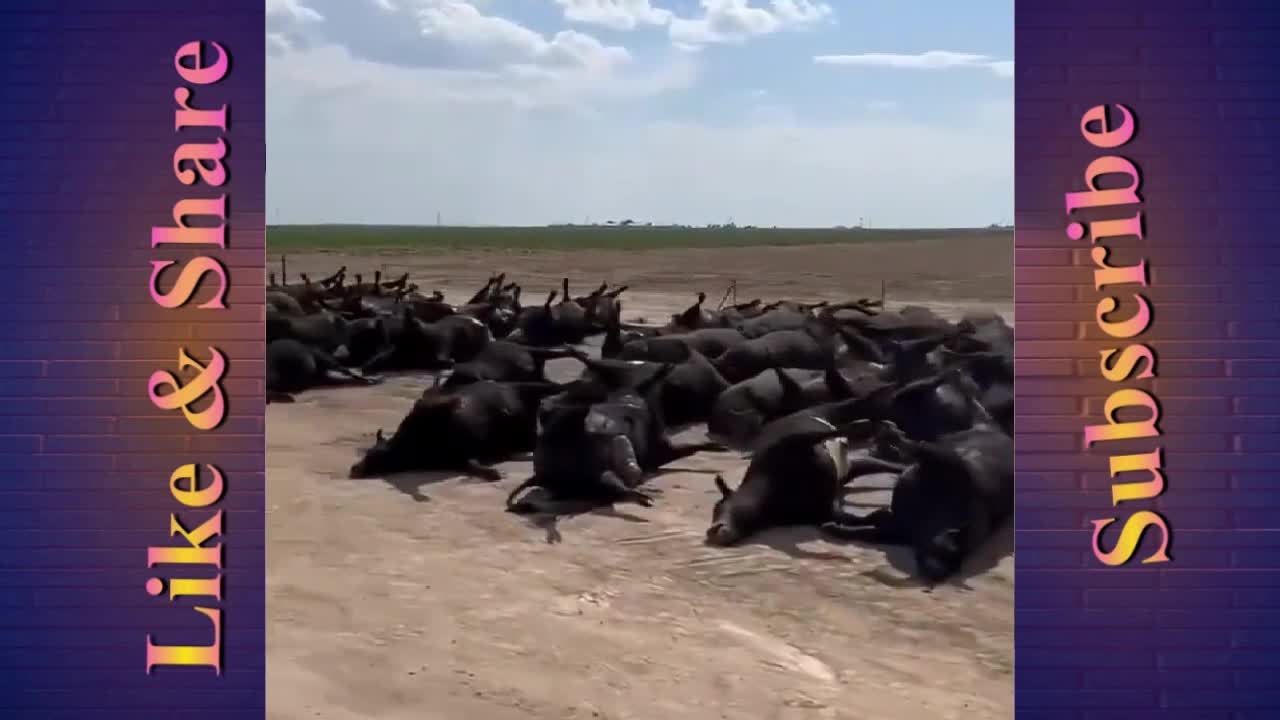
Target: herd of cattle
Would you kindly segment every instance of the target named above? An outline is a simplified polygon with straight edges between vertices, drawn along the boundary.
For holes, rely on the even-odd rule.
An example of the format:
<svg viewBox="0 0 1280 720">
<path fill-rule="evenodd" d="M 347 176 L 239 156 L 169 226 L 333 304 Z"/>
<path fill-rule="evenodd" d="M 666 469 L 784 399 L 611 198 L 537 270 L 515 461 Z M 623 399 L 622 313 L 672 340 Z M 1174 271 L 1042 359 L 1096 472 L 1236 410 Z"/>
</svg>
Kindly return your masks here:
<svg viewBox="0 0 1280 720">
<path fill-rule="evenodd" d="M 273 274 L 267 292 L 267 401 L 291 403 L 295 394 L 317 386 L 379 383 L 378 375 L 396 371 L 434 371 L 436 378 L 390 437 L 377 430 L 375 442 L 349 472 L 354 479 L 417 470 L 449 470 L 496 482 L 503 476 L 491 464 L 532 452 L 534 473 L 506 497 L 509 512 L 554 512 L 535 500 L 606 505 L 618 502 L 653 503 L 643 483 L 672 461 L 703 451 L 732 449 L 750 453 L 750 464 L 736 490 L 716 475 L 719 494 L 705 539 L 718 547 L 733 544 L 772 526 L 811 525 L 834 537 L 910 546 L 922 578 L 937 583 L 959 571 L 965 557 L 1013 515 L 1013 331 L 1000 315 L 981 313 L 952 322 L 919 305 L 888 312 L 881 301 L 862 299 L 839 303 L 751 302 L 708 310 L 704 294 L 660 329 L 621 322 L 623 288 L 602 284 L 586 295 L 571 296 L 568 280 L 534 304 L 523 304 L 520 285 L 496 274 L 464 304 L 450 304 L 441 293 L 423 294 L 407 277 L 349 282 L 345 266 L 327 279 L 278 284 Z M 860 474 L 896 473 L 890 507 L 861 516 L 843 509 L 843 489 Z M 543 373 L 546 361 L 570 357 L 583 365 L 579 378 L 554 383 Z M 669 439 L 675 430 L 705 422 L 708 442 L 678 444 Z M 586 339 L 603 334 L 599 356 L 587 354 Z"/>
</svg>

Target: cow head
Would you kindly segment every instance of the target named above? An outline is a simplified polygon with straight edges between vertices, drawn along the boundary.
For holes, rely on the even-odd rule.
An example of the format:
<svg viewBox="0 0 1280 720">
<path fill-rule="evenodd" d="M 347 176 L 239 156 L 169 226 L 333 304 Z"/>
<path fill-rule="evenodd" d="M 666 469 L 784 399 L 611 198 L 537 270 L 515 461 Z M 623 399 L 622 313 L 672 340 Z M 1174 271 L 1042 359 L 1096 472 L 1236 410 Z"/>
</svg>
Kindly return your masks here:
<svg viewBox="0 0 1280 720">
<path fill-rule="evenodd" d="M 717 474 L 714 480 L 715 484 L 721 495 L 713 507 L 711 524 L 706 533 L 706 542 L 711 545 L 723 547 L 733 545 L 742 539 L 743 533 L 738 529 L 733 517 L 732 499 L 734 495 L 734 491 L 730 489 L 722 476 Z"/>
</svg>

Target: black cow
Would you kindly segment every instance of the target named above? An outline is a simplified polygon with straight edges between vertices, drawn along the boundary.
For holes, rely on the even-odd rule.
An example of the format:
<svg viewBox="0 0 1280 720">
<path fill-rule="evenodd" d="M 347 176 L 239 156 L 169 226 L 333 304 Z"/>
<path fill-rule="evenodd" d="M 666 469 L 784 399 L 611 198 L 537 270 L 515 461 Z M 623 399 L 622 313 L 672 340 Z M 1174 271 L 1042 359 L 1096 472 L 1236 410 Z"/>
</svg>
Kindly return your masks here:
<svg viewBox="0 0 1280 720">
<path fill-rule="evenodd" d="M 770 333 L 786 330 L 799 330 L 805 328 L 812 319 L 808 314 L 791 310 L 779 309 L 772 309 L 747 319 L 734 326 L 740 333 L 749 339 L 759 338 Z"/>
<path fill-rule="evenodd" d="M 431 325 L 434 330 L 442 334 L 447 354 L 453 363 L 467 362 L 477 357 L 494 338 L 488 326 L 477 318 L 464 314 L 444 318 Z"/>
<path fill-rule="evenodd" d="M 570 298 L 565 297 L 558 303 L 554 303 L 560 293 L 552 291 L 542 306 L 525 308 L 517 319 L 515 329 L 508 338 L 511 341 L 534 346 L 550 346 L 581 343 L 593 330 L 586 320 L 585 310 Z M 563 282 L 563 288 L 567 293 L 568 282 L 566 277 Z"/>
<path fill-rule="evenodd" d="M 318 348 L 327 353 L 332 353 L 346 342 L 347 323 L 341 316 L 324 311 L 305 315 L 289 315 L 270 310 L 266 317 L 266 338 L 268 343 L 280 339 L 293 339 Z"/>
<path fill-rule="evenodd" d="M 718 369 L 730 383 L 741 382 L 763 371 L 777 367 L 809 369 L 823 369 L 830 365 L 838 344 L 824 329 L 811 322 L 803 329 L 781 330 L 747 340 L 729 349 L 713 361 Z"/>
<path fill-rule="evenodd" d="M 390 345 L 361 366 L 364 372 L 380 372 L 396 370 L 439 370 L 451 367 L 452 363 L 444 336 L 430 324 L 418 319 L 410 308 L 405 308 L 399 317 L 385 319 Z"/>
<path fill-rule="evenodd" d="M 349 385 L 376 385 L 380 380 L 357 374 L 344 367 L 330 355 L 319 349 L 289 338 L 269 342 L 266 349 L 266 391 L 270 400 L 277 402 L 292 402 L 292 394 L 315 387 Z"/>
<path fill-rule="evenodd" d="M 866 458 L 853 463 L 848 456 L 850 435 L 868 423 L 856 422 L 839 427 L 817 416 L 807 416 L 789 424 L 786 431 L 763 438 L 756 446 L 743 479 L 736 490 L 731 490 L 722 476 L 717 475 L 714 482 L 722 495 L 713 508 L 711 525 L 706 532 L 706 543 L 718 546 L 733 545 L 768 528 L 796 525 L 820 525 L 841 517 L 841 490 L 851 473 L 900 472 L 900 466 L 873 458 Z"/>
<path fill-rule="evenodd" d="M 757 298 L 747 302 L 736 304 L 722 309 L 719 313 L 719 321 L 720 325 L 731 328 L 751 318 L 757 317 L 764 312 L 761 299 Z"/>
<path fill-rule="evenodd" d="M 867 315 L 860 312 L 839 316 L 840 320 L 854 326 L 864 335 L 897 340 L 906 340 L 923 338 L 939 334 L 948 334 L 956 331 L 956 326 L 926 307 L 913 305 L 907 305 L 895 311 L 883 312 Z"/>
<path fill-rule="evenodd" d="M 908 457 L 912 463 L 900 473 L 889 507 L 860 517 L 847 513 L 823 526 L 823 532 L 837 537 L 911 546 L 921 576 L 932 584 L 943 582 L 960 570 L 966 558 L 1010 518 L 1015 508 L 1013 438 L 987 421 L 967 430 L 943 436 L 932 442 L 914 441 L 890 424 L 882 424 L 882 441 L 895 446 L 899 454 Z"/>
<path fill-rule="evenodd" d="M 483 380 L 457 388 L 428 390 L 403 420 L 390 439 L 384 438 L 381 429 L 377 430 L 375 443 L 349 471 L 352 478 L 372 477 L 413 470 L 454 470 L 492 481 L 501 480 L 501 473 L 485 464 L 503 461 L 516 454 L 533 450 L 536 444 L 538 404 L 543 398 L 560 391 L 560 386 L 550 382 L 504 383 Z"/>
<path fill-rule="evenodd" d="M 892 369 L 892 377 L 900 383 L 907 383 L 924 378 L 935 376 L 948 365 L 944 343 L 959 335 L 962 331 L 953 331 L 945 333 L 936 333 L 922 337 L 904 340 L 890 340 L 885 342 Z"/>
<path fill-rule="evenodd" d="M 823 403 L 852 397 L 855 393 L 849 382 L 834 367 L 823 370 L 773 368 L 728 388 L 716 398 L 707 420 L 708 437 L 732 447 L 742 449 L 752 443 L 766 423 L 788 414 Z"/>
<path fill-rule="evenodd" d="M 696 302 L 685 310 L 672 316 L 670 321 L 664 330 L 668 333 L 680 333 L 718 325 L 719 321 L 717 313 L 703 308 L 706 297 L 705 292 L 699 291 L 696 296 Z"/>
<path fill-rule="evenodd" d="M 391 348 L 392 333 L 389 324 L 394 323 L 398 333 L 401 326 L 399 317 L 364 317 L 347 322 L 347 336 L 345 346 L 334 353 L 335 358 L 349 366 L 362 366 L 379 354 Z"/>
<path fill-rule="evenodd" d="M 974 382 L 960 368 L 954 367 L 941 373 L 896 387 L 889 391 L 878 391 L 869 396 L 864 416 L 871 419 L 890 420 L 906 431 L 910 438 L 922 440 L 931 440 L 943 435 L 972 427 L 980 412 L 985 412 L 971 399 L 979 390 Z"/>
<path fill-rule="evenodd" d="M 645 360 L 655 362 L 680 362 L 687 354 L 687 349 L 692 349 L 709 358 L 717 358 L 730 349 L 746 342 L 747 338 L 733 328 L 704 328 L 686 333 L 637 338 L 625 343 L 616 354 L 617 359 L 630 360 Z"/>
<path fill-rule="evenodd" d="M 1008 325 L 1003 316 L 993 312 L 973 312 L 965 315 L 961 321 L 961 325 L 972 329 L 969 335 L 971 339 L 979 347 L 969 348 L 975 350 L 987 350 L 1012 359 L 1015 334 L 1012 327 Z M 958 347 L 953 349 L 964 350 Z"/>
<path fill-rule="evenodd" d="M 487 344 L 477 356 L 468 361 L 456 364 L 443 386 L 449 388 L 486 380 L 504 382 L 536 382 L 545 380 L 545 362 L 552 359 L 572 357 L 573 353 L 570 349 L 537 348 L 501 340 L 496 340 Z"/>
<path fill-rule="evenodd" d="M 942 347 L 942 356 L 949 366 L 962 368 L 978 388 L 980 404 L 989 411 L 997 422 L 1007 433 L 1012 434 L 1014 425 L 1014 370 L 1011 356 L 1006 356 L 1000 351 L 965 353 L 957 353 Z"/>
<path fill-rule="evenodd" d="M 613 303 L 605 324 L 605 336 L 601 348 L 601 356 L 605 358 L 616 358 L 625 346 L 636 340 L 655 336 L 657 331 L 655 328 L 644 328 L 632 326 L 625 329 L 621 321 L 622 307 L 622 302 L 618 301 Z"/>
<path fill-rule="evenodd" d="M 575 302 L 584 308 L 585 322 L 594 329 L 602 330 L 607 328 L 612 317 L 620 312 L 618 297 L 629 288 L 625 285 L 609 290 L 607 282 L 600 285 L 597 289 L 587 296 L 575 298 Z"/>
<path fill-rule="evenodd" d="M 707 449 L 720 449 L 714 442 L 677 446 L 668 439 L 662 417 L 653 400 L 653 390 L 675 366 L 668 363 L 640 382 L 610 389 L 604 382 L 579 381 L 563 395 L 547 398 L 539 415 L 540 434 L 534 456 L 534 475 L 515 488 L 507 498 L 507 511 L 523 513 L 535 510 L 528 502 L 516 502 L 516 497 L 527 488 L 542 487 L 557 501 L 574 500 L 605 504 L 628 501 L 650 506 L 652 497 L 636 489 L 650 473 L 671 462 Z"/>
<path fill-rule="evenodd" d="M 287 293 L 275 290 L 268 290 L 265 296 L 267 307 L 271 310 L 287 315 L 300 316 L 306 313 L 298 301 L 293 297 Z"/>
<path fill-rule="evenodd" d="M 456 361 L 466 361 L 475 358 L 493 338 L 489 329 L 476 319 L 463 315 L 448 316 L 435 323 L 426 323 L 415 317 L 410 309 L 405 309 L 398 320 L 397 327 L 388 323 L 391 346 L 368 361 L 363 367 L 365 373 L 392 370 L 440 370 L 452 368 Z"/>
<path fill-rule="evenodd" d="M 635 360 L 595 359 L 576 349 L 570 351 L 585 367 L 581 378 L 598 380 L 612 386 L 625 385 L 659 372 L 665 365 L 671 365 L 670 369 L 655 386 L 654 399 L 662 413 L 666 426 L 675 427 L 703 421 L 709 416 L 716 400 L 730 385 L 709 359 L 687 346 L 676 346 L 684 349 L 682 360 L 674 359 L 668 363 L 655 363 Z"/>
<path fill-rule="evenodd" d="M 571 344 L 579 343 L 587 337 L 594 329 L 588 321 L 585 308 L 573 300 L 569 292 L 569 281 L 566 277 L 562 279 L 561 301 L 552 308 L 552 319 L 556 332 L 563 338 L 562 343 Z"/>
</svg>

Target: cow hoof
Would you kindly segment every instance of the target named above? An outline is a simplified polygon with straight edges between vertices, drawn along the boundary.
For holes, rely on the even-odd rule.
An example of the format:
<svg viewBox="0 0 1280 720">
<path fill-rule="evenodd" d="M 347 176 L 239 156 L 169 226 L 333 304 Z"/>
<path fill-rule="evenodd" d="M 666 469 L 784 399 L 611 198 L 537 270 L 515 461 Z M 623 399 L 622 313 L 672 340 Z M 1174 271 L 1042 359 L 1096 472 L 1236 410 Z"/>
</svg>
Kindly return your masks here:
<svg viewBox="0 0 1280 720">
<path fill-rule="evenodd" d="M 643 493 L 633 491 L 629 494 L 628 498 L 637 504 L 646 507 L 652 507 L 654 500 L 652 497 Z"/>
</svg>

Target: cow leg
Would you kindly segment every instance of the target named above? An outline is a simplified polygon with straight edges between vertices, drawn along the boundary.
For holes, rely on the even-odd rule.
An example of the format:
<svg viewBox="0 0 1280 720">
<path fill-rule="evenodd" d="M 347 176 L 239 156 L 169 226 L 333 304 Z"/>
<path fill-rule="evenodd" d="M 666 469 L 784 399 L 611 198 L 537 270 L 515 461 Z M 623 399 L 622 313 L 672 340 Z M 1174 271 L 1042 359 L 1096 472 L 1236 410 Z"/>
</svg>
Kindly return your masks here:
<svg viewBox="0 0 1280 720">
<path fill-rule="evenodd" d="M 380 372 L 391 368 L 397 350 L 393 348 L 378 353 L 371 359 L 362 366 L 361 372 L 367 374 Z"/>
<path fill-rule="evenodd" d="M 460 469 L 467 475 L 491 482 L 496 482 L 501 480 L 502 476 L 501 472 L 491 467 L 486 466 L 474 459 L 465 462 Z"/>
<path fill-rule="evenodd" d="M 318 376 L 319 384 L 331 386 L 358 385 L 369 385 L 374 384 L 367 379 L 355 375 L 351 375 L 335 370 L 325 370 Z"/>
<path fill-rule="evenodd" d="M 634 488 L 642 482 L 644 474 L 637 460 L 633 444 L 625 435 L 614 436 L 611 445 L 611 465 L 625 485 L 629 488 Z"/>
<path fill-rule="evenodd" d="M 323 383 L 333 385 L 347 385 L 351 384 L 368 385 L 376 384 L 381 381 L 371 379 L 355 373 L 329 354 L 313 349 L 312 353 L 317 369 L 317 376 Z"/>
<path fill-rule="evenodd" d="M 850 460 L 848 470 L 843 480 L 847 481 L 862 475 L 881 473 L 900 474 L 905 470 L 906 466 L 877 458 L 873 457 L 866 457 Z"/>
<path fill-rule="evenodd" d="M 542 487 L 542 481 L 536 474 L 525 480 L 515 487 L 509 494 L 506 500 L 506 507 L 507 511 L 519 514 L 527 514 L 538 510 L 530 503 L 523 501 L 516 502 L 515 498 L 524 490 L 535 487 Z"/>
<path fill-rule="evenodd" d="M 890 511 L 883 509 L 874 511 L 866 516 L 858 516 L 841 509 L 835 509 L 832 514 L 832 519 L 820 526 L 820 531 L 827 536 L 845 540 L 859 540 L 880 544 L 909 544 L 909 539 L 900 530 L 896 519 Z"/>
<path fill-rule="evenodd" d="M 294 396 L 288 393 L 277 391 L 266 391 L 266 403 L 294 403 L 295 399 Z"/>
<path fill-rule="evenodd" d="M 881 521 L 881 515 L 889 511 L 882 509 L 876 510 L 864 516 L 860 516 L 843 509 L 841 503 L 838 498 L 833 504 L 831 515 L 829 523 L 835 525 L 846 528 L 876 527 Z"/>
<path fill-rule="evenodd" d="M 629 501 L 647 507 L 651 506 L 653 502 L 651 497 L 626 485 L 620 477 L 611 470 L 607 470 L 600 474 L 599 483 L 611 494 L 615 495 L 618 501 Z"/>
</svg>

